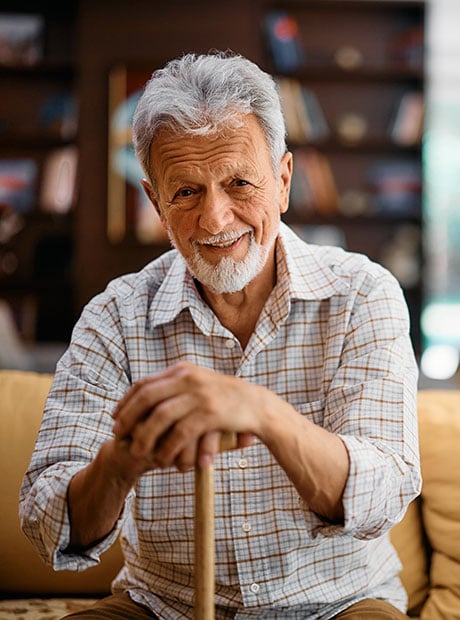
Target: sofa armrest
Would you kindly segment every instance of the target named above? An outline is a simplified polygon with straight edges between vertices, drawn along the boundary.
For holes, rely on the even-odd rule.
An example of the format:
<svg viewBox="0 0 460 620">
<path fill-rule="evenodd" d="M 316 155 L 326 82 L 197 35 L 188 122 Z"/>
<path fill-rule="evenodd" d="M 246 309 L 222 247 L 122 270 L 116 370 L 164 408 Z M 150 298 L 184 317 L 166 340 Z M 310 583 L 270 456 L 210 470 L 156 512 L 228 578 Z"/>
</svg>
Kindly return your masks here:
<svg viewBox="0 0 460 620">
<path fill-rule="evenodd" d="M 110 582 L 122 566 L 122 556 L 118 543 L 105 554 L 98 566 L 81 573 L 77 573 L 66 571 L 56 572 L 45 566 L 32 546 L 20 529 L 18 510 L 19 489 L 30 459 L 41 420 L 44 403 L 52 382 L 52 375 L 21 371 L 0 370 L 0 472 L 0 495 L 3 505 L 2 518 L 0 522 L 0 581 L 2 595 L 17 595 L 104 594 L 110 592 Z"/>
</svg>

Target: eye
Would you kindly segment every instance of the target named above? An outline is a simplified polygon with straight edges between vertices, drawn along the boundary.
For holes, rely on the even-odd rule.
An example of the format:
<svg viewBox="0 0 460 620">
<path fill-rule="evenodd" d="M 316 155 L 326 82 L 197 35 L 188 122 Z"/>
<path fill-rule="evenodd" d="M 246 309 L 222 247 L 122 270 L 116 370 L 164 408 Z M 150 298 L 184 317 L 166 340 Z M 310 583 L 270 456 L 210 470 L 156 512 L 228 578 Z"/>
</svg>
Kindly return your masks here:
<svg viewBox="0 0 460 620">
<path fill-rule="evenodd" d="M 175 191 L 171 200 L 167 202 L 168 206 L 183 210 L 192 209 L 196 204 L 198 199 L 199 191 L 196 189 L 189 187 L 183 187 Z"/>
<path fill-rule="evenodd" d="M 179 197 L 180 198 L 186 198 L 192 195 L 193 195 L 193 191 L 190 189 L 188 188 L 184 188 L 175 193 L 174 199 L 175 198 Z"/>
<path fill-rule="evenodd" d="M 234 179 L 233 182 L 234 185 L 238 187 L 243 187 L 249 185 L 249 182 L 243 179 Z"/>
<path fill-rule="evenodd" d="M 185 187 L 178 190 L 174 193 L 172 199 L 167 203 L 171 205 L 172 205 L 183 202 L 184 200 L 191 199 L 189 198 L 196 194 L 195 193 L 191 188 Z"/>
</svg>

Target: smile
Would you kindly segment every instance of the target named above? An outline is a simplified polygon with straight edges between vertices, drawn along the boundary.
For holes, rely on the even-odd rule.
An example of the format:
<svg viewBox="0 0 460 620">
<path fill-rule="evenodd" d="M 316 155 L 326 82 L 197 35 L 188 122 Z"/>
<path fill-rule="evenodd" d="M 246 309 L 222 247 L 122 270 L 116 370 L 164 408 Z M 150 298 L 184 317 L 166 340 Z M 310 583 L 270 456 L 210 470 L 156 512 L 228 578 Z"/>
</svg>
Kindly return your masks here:
<svg viewBox="0 0 460 620">
<path fill-rule="evenodd" d="M 246 231 L 237 236 L 233 236 L 229 238 L 228 236 L 221 236 L 198 242 L 199 245 L 209 248 L 218 250 L 233 247 L 239 243 L 246 235 L 250 234 L 251 231 Z"/>
</svg>

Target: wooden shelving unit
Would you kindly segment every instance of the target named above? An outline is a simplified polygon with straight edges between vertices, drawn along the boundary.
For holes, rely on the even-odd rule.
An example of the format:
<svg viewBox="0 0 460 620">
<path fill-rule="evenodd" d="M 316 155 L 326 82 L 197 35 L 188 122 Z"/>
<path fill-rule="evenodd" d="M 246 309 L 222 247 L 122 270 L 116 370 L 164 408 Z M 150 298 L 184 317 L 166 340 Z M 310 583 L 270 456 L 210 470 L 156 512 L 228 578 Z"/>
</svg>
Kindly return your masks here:
<svg viewBox="0 0 460 620">
<path fill-rule="evenodd" d="M 67 341 L 75 315 L 73 293 L 73 272 L 74 222 L 73 213 L 48 212 L 41 202 L 41 194 L 48 158 L 62 148 L 77 145 L 76 113 L 71 119 L 72 127 L 63 125 L 63 113 L 59 108 L 60 97 L 73 102 L 77 100 L 75 58 L 74 54 L 76 6 L 75 2 L 56 8 L 45 2 L 19 2 L 2 5 L 2 12 L 23 15 L 39 15 L 43 20 L 42 57 L 32 64 L 0 64 L 0 86 L 2 93 L 0 104 L 0 162 L 33 162 L 36 171 L 33 186 L 33 198 L 26 208 L 17 210 L 8 203 L 1 205 L 0 270 L 0 297 L 9 303 L 24 339 L 30 341 Z M 54 118 L 52 105 L 57 105 Z"/>
<path fill-rule="evenodd" d="M 333 0 L 285 1 L 265 3 L 261 21 L 268 68 L 279 80 L 292 80 L 314 93 L 328 130 L 327 135 L 315 140 L 306 135 L 303 141 L 298 137 L 289 144 L 294 153 L 307 149 L 317 151 L 333 180 L 330 205 L 315 201 L 315 192 L 305 198 L 304 208 L 297 190 L 295 204 L 286 217 L 286 221 L 305 233 L 320 226 L 336 228 L 348 249 L 364 253 L 387 266 L 399 278 L 410 306 L 414 347 L 420 349 L 420 314 L 423 294 L 421 237 L 422 233 L 422 125 L 418 128 L 420 132 L 409 141 L 396 132 L 395 121 L 399 113 L 398 132 L 402 131 L 403 101 L 406 93 L 418 93 L 412 98 L 420 100 L 424 90 L 424 66 L 423 39 L 425 19 L 425 3 L 415 1 Z M 322 182 L 314 177 L 313 164 L 299 163 L 299 174 L 305 177 L 301 184 L 308 190 Z M 285 102 L 287 120 L 292 119 L 293 100 Z M 408 110 L 405 128 L 416 117 Z M 309 123 L 316 122 L 312 113 Z"/>
<path fill-rule="evenodd" d="M 313 146 L 328 160 L 337 188 L 340 206 L 348 205 L 348 214 L 340 210 L 326 217 L 318 212 L 290 208 L 287 218 L 292 225 L 317 227 L 328 226 L 340 231 L 350 249 L 364 252 L 383 262 L 396 246 L 395 256 L 409 246 L 404 234 L 421 236 L 421 190 L 417 192 L 418 207 L 409 214 L 349 213 L 374 190 L 368 186 L 368 170 L 372 165 L 388 161 L 408 161 L 419 166 L 423 154 L 422 141 L 403 146 L 395 142 L 388 129 L 404 93 L 424 90 L 424 65 L 422 52 L 405 59 L 397 40 L 411 31 L 423 35 L 426 3 L 417 1 L 347 0 L 236 0 L 231 3 L 217 3 L 207 0 L 184 4 L 183 0 L 160 3 L 140 0 L 134 12 L 129 4 L 106 1 L 77 0 L 59 5 L 42 1 L 11 0 L 4 3 L 3 11 L 42 13 L 45 19 L 45 53 L 42 61 L 34 67 L 0 67 L 0 157 L 34 157 L 41 167 L 49 151 L 79 141 L 81 190 L 74 214 L 60 218 L 41 214 L 39 206 L 26 217 L 28 222 L 9 244 L 0 243 L 0 268 L 6 252 L 7 266 L 19 260 L 15 273 L 0 276 L 0 298 L 10 290 L 34 290 L 43 316 L 38 336 L 45 339 L 66 338 L 72 322 L 88 299 L 102 289 L 111 277 L 138 269 L 167 248 L 164 244 L 144 244 L 129 234 L 118 244 L 110 243 L 107 233 L 108 110 L 110 71 L 116 66 L 155 68 L 185 51 L 205 52 L 211 49 L 231 49 L 247 56 L 277 76 L 293 78 L 316 93 L 330 130 L 328 136 L 313 144 L 290 144 L 294 148 Z M 289 72 L 279 71 L 270 55 L 264 24 L 268 12 L 283 11 L 294 18 L 304 50 L 304 62 Z M 79 101 L 78 139 L 48 134 L 31 122 L 47 95 L 62 88 L 74 91 Z M 423 290 L 420 272 L 422 258 L 418 243 L 415 257 L 406 252 L 406 261 L 415 260 L 419 273 L 416 284 L 403 284 L 411 309 L 415 347 L 419 345 L 419 314 Z M 39 247 L 43 255 L 54 257 L 58 247 L 66 251 L 75 246 L 73 257 L 54 261 L 66 273 L 60 281 L 57 274 L 39 279 L 34 248 Z M 365 120 L 366 128 L 359 140 L 345 139 L 339 128 L 344 114 L 354 114 Z M 36 288 L 37 281 L 57 283 L 42 294 Z M 53 250 L 42 251 L 47 239 L 51 239 Z M 238 27 L 227 27 L 238 15 Z M 58 308 L 67 305 L 69 310 L 56 315 Z"/>
</svg>

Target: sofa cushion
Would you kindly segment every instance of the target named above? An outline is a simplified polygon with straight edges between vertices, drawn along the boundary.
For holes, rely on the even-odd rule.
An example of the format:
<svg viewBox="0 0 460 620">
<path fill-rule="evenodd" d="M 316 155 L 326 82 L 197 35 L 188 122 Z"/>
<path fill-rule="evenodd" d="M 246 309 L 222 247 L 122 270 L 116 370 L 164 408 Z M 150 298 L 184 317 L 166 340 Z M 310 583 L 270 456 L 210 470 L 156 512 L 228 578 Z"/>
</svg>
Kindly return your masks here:
<svg viewBox="0 0 460 620">
<path fill-rule="evenodd" d="M 20 529 L 18 513 L 18 499 L 20 486 L 31 456 L 42 416 L 43 406 L 52 381 L 52 376 L 28 372 L 0 370 L 0 496 L 2 500 L 2 517 L 0 521 L 0 587 L 3 598 L 8 594 L 39 594 L 40 596 L 58 594 L 96 594 L 109 592 L 111 580 L 121 566 L 121 552 L 117 544 L 104 555 L 101 564 L 82 573 L 77 573 L 66 571 L 57 573 L 44 565 L 37 553 Z"/>
<path fill-rule="evenodd" d="M 460 620 L 460 431 L 460 399 L 458 391 L 425 391 L 419 397 L 420 443 L 423 481 L 422 498 L 422 510 L 426 534 L 432 550 L 430 574 L 431 586 L 430 595 L 421 616 L 423 620 Z"/>
<path fill-rule="evenodd" d="M 390 531 L 390 538 L 397 551 L 403 566 L 400 577 L 408 595 L 408 612 L 410 616 L 418 615 L 427 598 L 429 589 L 429 582 L 426 552 L 422 527 L 420 502 L 418 498 L 409 505 L 404 519 Z"/>
</svg>

